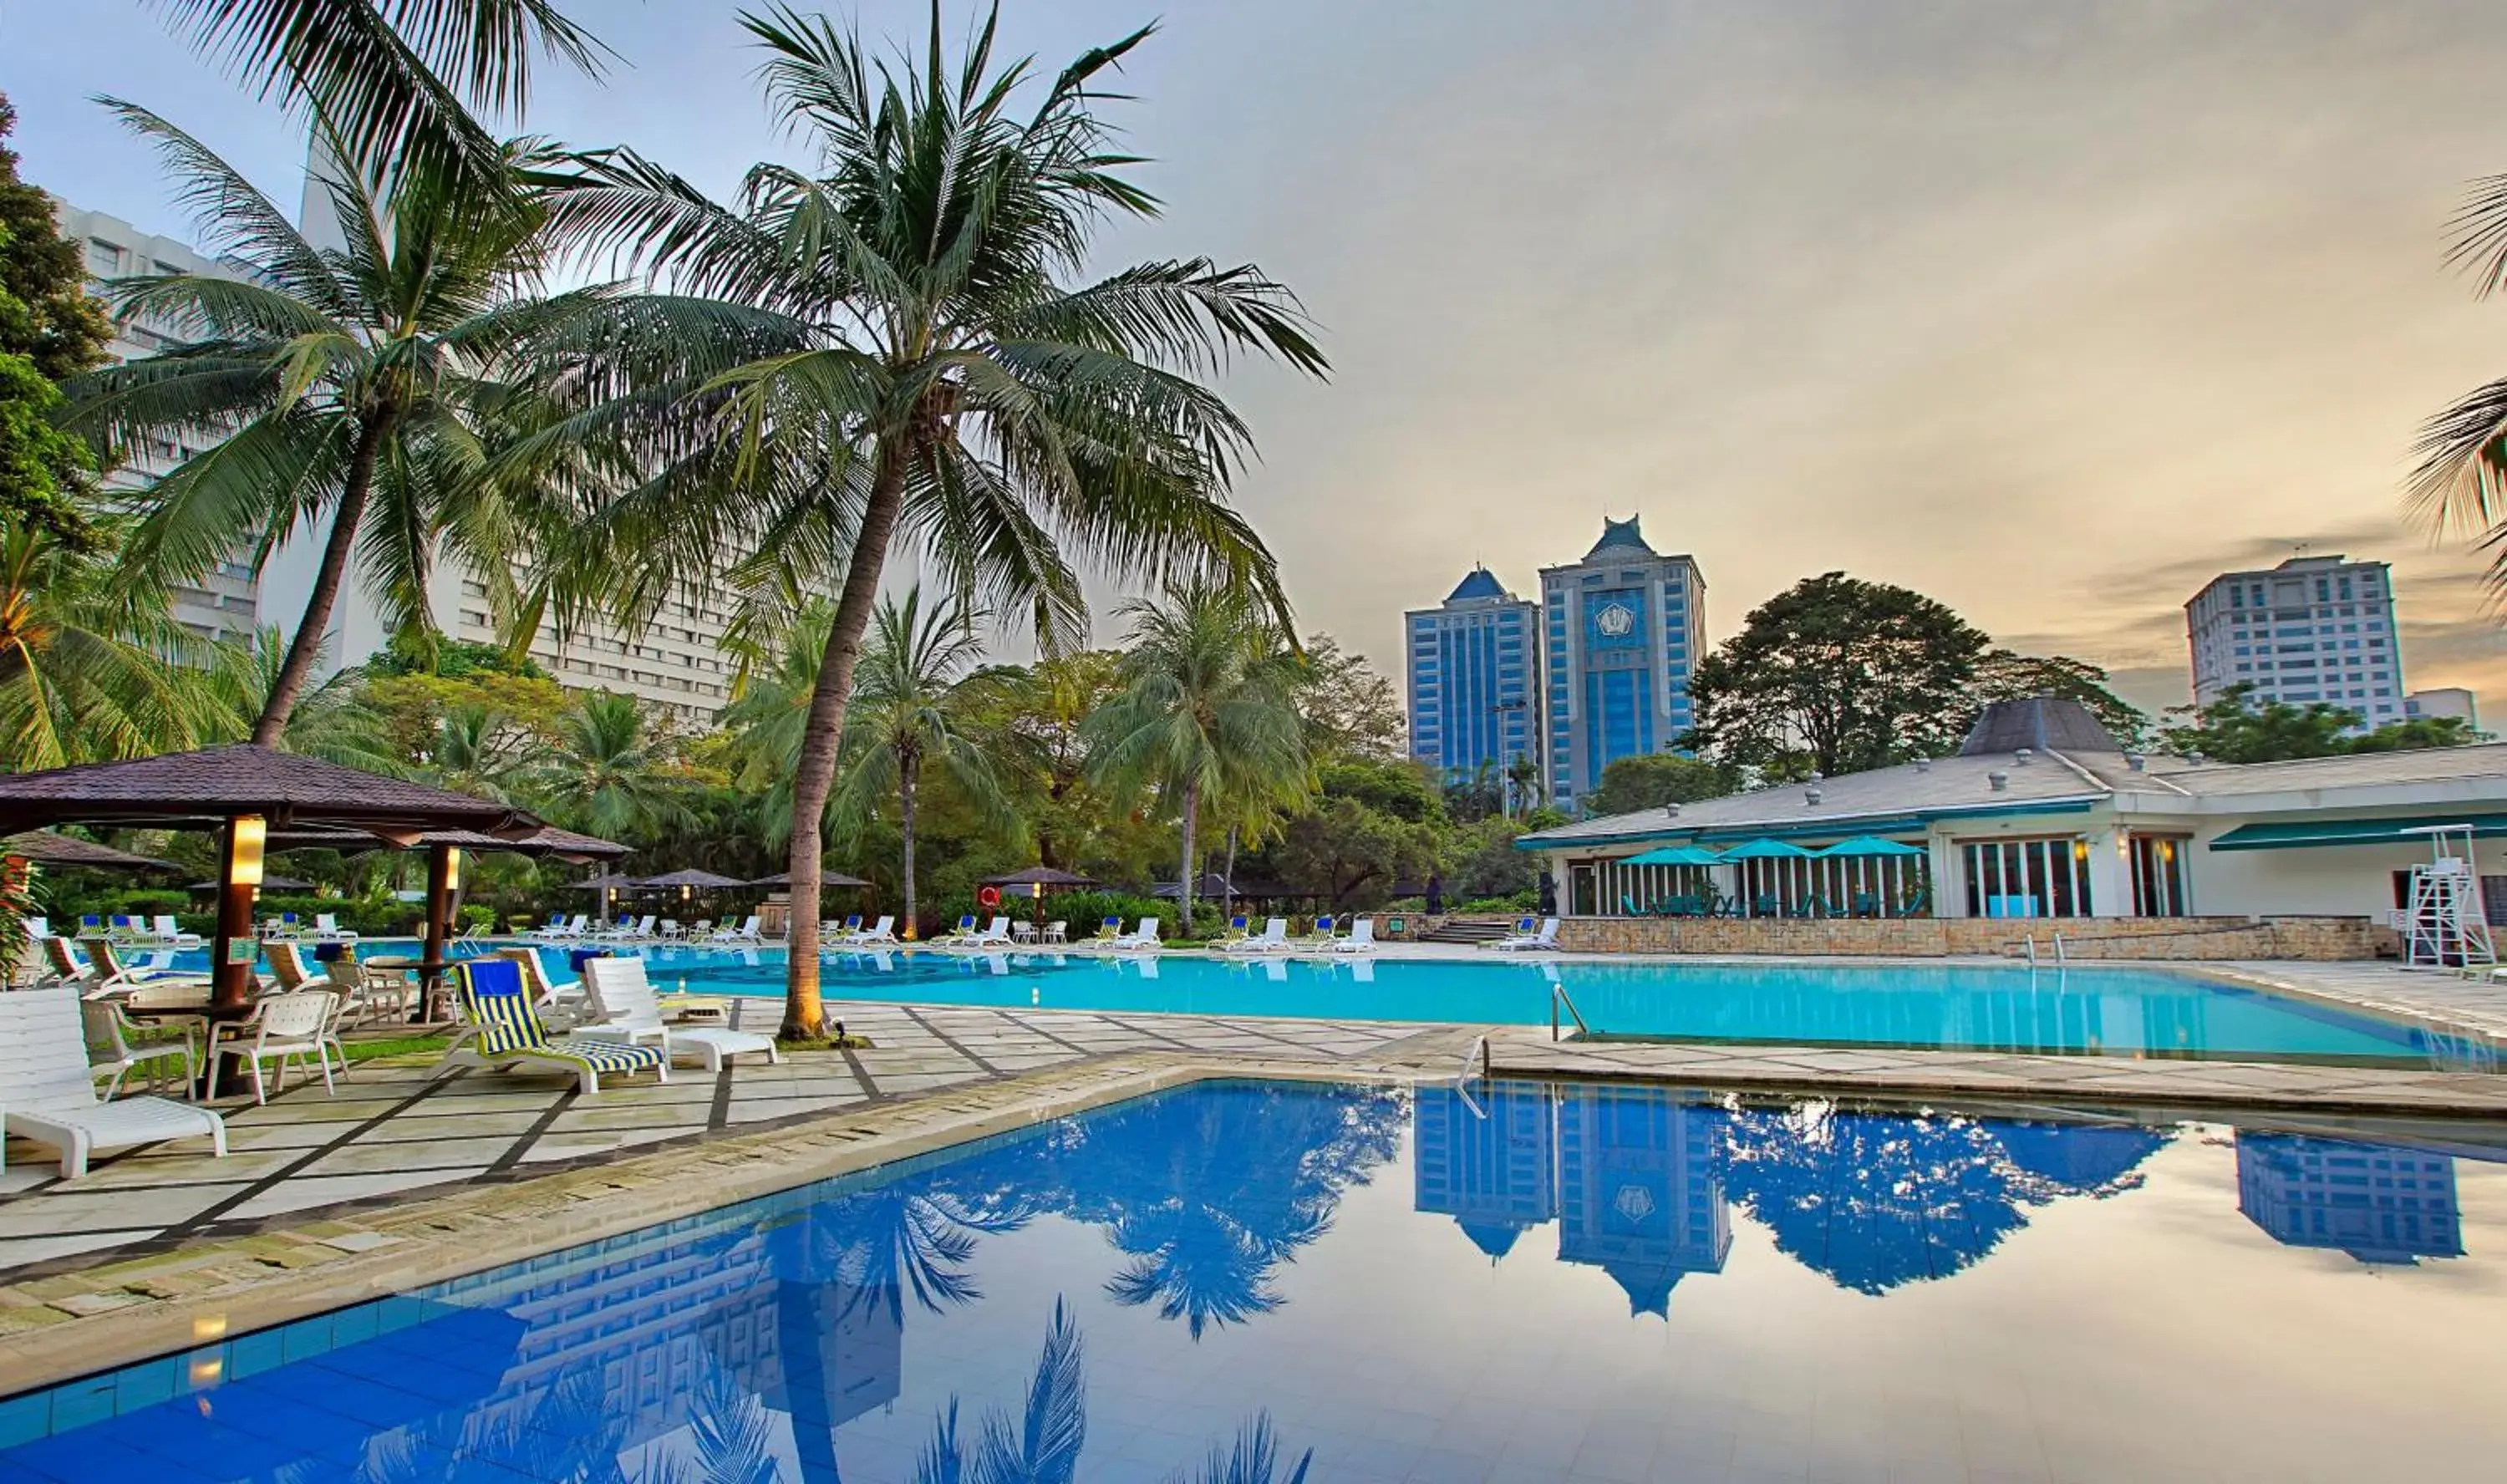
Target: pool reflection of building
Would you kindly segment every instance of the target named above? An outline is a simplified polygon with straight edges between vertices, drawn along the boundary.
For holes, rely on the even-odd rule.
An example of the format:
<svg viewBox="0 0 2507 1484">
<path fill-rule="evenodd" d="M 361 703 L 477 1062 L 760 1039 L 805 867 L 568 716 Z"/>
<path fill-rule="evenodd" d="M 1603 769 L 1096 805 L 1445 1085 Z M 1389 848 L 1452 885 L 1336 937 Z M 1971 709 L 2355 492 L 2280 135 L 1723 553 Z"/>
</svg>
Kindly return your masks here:
<svg viewBox="0 0 2507 1484">
<path fill-rule="evenodd" d="M 2455 1257 L 2463 1253 L 2453 1157 L 2417 1149 L 2239 1131 L 2235 1140 L 2240 1212 L 2276 1241 L 2289 1246 L 2338 1249 L 2368 1264 L 2413 1264 L 2422 1257 Z"/>
<path fill-rule="evenodd" d="M 902 1378 L 902 1316 L 880 1292 L 782 1276 L 807 1266 L 793 1257 L 789 1227 L 745 1227 L 729 1243 L 709 1229 L 692 1233 L 682 1223 L 551 1256 L 525 1278 L 470 1293 L 468 1282 L 446 1285 L 446 1299 L 502 1309 L 527 1325 L 515 1363 L 472 1419 L 472 1427 L 502 1418 L 520 1425 L 564 1384 L 596 1378 L 604 1420 L 619 1426 L 624 1447 L 640 1447 L 691 1423 L 708 1369 L 719 1368 L 739 1391 L 791 1420 L 804 1463 L 826 1440 L 799 1435 L 812 1428 L 827 1430 L 897 1399 Z"/>
<path fill-rule="evenodd" d="M 1720 1108 L 1685 1102 L 1668 1089 L 1591 1087 L 1561 1089 L 1501 1083 L 1481 1095 L 1482 1118 L 1450 1089 L 1422 1089 L 1416 1098 L 1415 1210 L 1452 1215 L 1467 1237 L 1494 1259 L 1508 1250 L 1522 1231 L 1551 1219 L 1559 1221 L 1559 1260 L 1602 1268 L 1627 1292 L 1632 1313 L 1666 1316 L 1671 1289 L 1690 1272 L 1721 1272 L 1731 1240 L 1718 1164 L 1724 1115 Z"/>
</svg>

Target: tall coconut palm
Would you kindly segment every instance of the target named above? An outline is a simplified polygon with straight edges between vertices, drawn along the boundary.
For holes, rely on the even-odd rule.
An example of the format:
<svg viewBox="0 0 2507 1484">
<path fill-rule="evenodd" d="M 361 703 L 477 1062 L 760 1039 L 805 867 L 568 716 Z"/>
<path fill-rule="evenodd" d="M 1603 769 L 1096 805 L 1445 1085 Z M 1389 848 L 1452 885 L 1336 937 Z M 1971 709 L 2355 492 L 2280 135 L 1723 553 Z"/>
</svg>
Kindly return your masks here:
<svg viewBox="0 0 2507 1484">
<path fill-rule="evenodd" d="M 528 342 L 603 304 L 602 289 L 540 298 L 541 222 L 475 185 L 404 171 L 387 188 L 341 170 L 322 181 L 348 245 L 316 249 L 273 203 L 200 141 L 141 107 L 111 103 L 126 124 L 156 143 L 199 217 L 206 249 L 243 265 L 250 278 L 174 273 L 117 279 L 107 291 L 119 313 L 168 322 L 191 344 L 73 380 L 65 421 L 104 445 L 126 445 L 150 437 L 206 446 L 154 484 L 127 553 L 131 561 L 174 580 L 200 573 L 245 548 L 259 566 L 290 534 L 330 525 L 306 606 L 252 730 L 253 742 L 275 745 L 307 685 L 354 555 L 405 635 L 431 634 L 425 582 L 441 552 L 459 554 L 500 585 L 525 518 L 490 473 L 490 443 L 520 407 Z"/>
<path fill-rule="evenodd" d="M 499 150 L 472 111 L 518 120 L 527 100 L 534 54 L 544 54 L 598 75 L 606 49 L 546 0 L 144 0 L 197 47 L 221 58 L 236 78 L 268 99 L 330 120 L 340 154 L 353 169 L 373 176 L 392 169 L 436 174 L 467 168 L 490 183 L 496 178 Z"/>
<path fill-rule="evenodd" d="M 1189 933 L 1198 865 L 1197 827 L 1205 803 L 1224 801 L 1241 816 L 1254 798 L 1303 790 L 1309 770 L 1296 696 L 1303 668 L 1282 626 L 1241 589 L 1204 583 L 1170 587 L 1162 601 L 1139 600 L 1125 605 L 1131 647 L 1120 668 L 1118 693 L 1091 718 L 1093 768 L 1102 779 L 1134 787 L 1154 787 L 1181 823 L 1179 919 Z"/>
<path fill-rule="evenodd" d="M 892 794 L 899 809 L 903 916 L 911 930 L 917 913 L 916 853 L 919 790 L 925 765 L 937 764 L 963 788 L 978 809 L 997 819 L 1008 812 L 985 741 L 968 730 L 971 696 L 965 678 L 983 658 L 978 614 L 962 603 L 926 607 L 919 586 L 878 607 L 854 683 L 832 811 L 840 820 L 863 822 Z"/>
<path fill-rule="evenodd" d="M 1196 259 L 1144 263 L 1090 284 L 1074 282 L 1104 222 L 1156 213 L 1097 112 L 1093 82 L 1146 38 L 1147 28 L 1085 54 L 1048 82 L 1023 61 L 996 68 L 990 17 L 953 66 L 935 0 L 926 54 L 876 62 L 856 35 L 779 6 L 742 18 L 767 56 L 762 72 L 771 106 L 815 152 L 810 166 L 756 165 L 733 206 L 718 204 L 668 171 L 623 150 L 581 158 L 573 177 L 549 183 L 553 218 L 584 251 L 612 256 L 710 306 L 725 337 L 774 346 L 716 379 L 699 404 L 713 416 L 659 424 L 660 475 L 603 503 L 582 525 L 587 588 L 640 587 L 647 612 L 671 582 L 705 581 L 728 545 L 764 553 L 755 567 L 804 591 L 839 590 L 794 775 L 789 867 L 795 900 L 811 899 L 820 875 L 820 814 L 833 782 L 855 667 L 892 540 L 916 543 L 953 590 L 1032 618 L 1049 643 L 1075 633 L 1084 612 L 1075 563 L 1153 580 L 1215 572 L 1280 603 L 1273 560 L 1223 495 L 1251 447 L 1250 430 L 1201 380 L 1232 352 L 1271 355 L 1311 374 L 1326 370 L 1291 295 L 1257 270 Z M 822 1027 L 814 913 L 795 921 L 787 979 L 786 1031 L 814 1034 Z M 611 531 L 635 531 L 632 562 L 600 543 Z"/>
<path fill-rule="evenodd" d="M 654 735 L 640 706 L 632 696 L 598 691 L 583 696 L 558 717 L 552 754 L 538 770 L 535 784 L 552 814 L 595 834 L 614 837 L 668 823 L 682 813 L 682 775 L 672 763 L 664 740 Z"/>
<path fill-rule="evenodd" d="M 2507 597 L 2507 377 L 2477 388 L 2424 424 L 2416 447 L 2420 459 L 2407 487 L 2406 509 L 2436 535 L 2461 534 L 2474 537 L 2493 554 L 2489 579 L 2492 593 Z M 2449 260 L 2473 277 L 2476 293 L 2485 297 L 2507 292 L 2507 173 L 2476 180 L 2452 224 Z"/>
<path fill-rule="evenodd" d="M 221 671 L 205 666 L 211 650 L 171 618 L 169 597 L 145 572 L 121 570 L 95 552 L 66 543 L 47 527 L 0 524 L 0 771 L 16 772 L 147 755 L 223 741 L 238 723 L 218 683 Z M 109 541 L 119 523 L 105 522 L 102 530 Z"/>
</svg>

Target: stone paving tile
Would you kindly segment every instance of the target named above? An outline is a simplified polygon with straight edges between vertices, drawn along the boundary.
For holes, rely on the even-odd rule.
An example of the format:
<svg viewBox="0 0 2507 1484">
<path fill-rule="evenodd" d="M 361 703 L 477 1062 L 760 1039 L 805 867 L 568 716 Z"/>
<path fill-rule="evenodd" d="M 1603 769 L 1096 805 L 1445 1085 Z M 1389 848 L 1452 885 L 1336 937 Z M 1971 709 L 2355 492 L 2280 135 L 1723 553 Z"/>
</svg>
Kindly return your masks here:
<svg viewBox="0 0 2507 1484">
<path fill-rule="evenodd" d="M 237 1208 L 231 1215 L 239 1220 L 271 1216 L 350 1201 L 460 1182 L 485 1172 L 485 1165 L 435 1170 L 297 1177 L 282 1183 Z"/>
</svg>

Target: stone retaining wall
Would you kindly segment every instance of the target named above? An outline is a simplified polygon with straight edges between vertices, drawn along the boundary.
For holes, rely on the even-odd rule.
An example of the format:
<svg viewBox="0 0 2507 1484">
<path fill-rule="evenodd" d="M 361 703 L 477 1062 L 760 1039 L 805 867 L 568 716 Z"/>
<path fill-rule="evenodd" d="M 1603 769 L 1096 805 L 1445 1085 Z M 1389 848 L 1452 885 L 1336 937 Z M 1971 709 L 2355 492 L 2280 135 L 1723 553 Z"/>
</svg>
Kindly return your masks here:
<svg viewBox="0 0 2507 1484">
<path fill-rule="evenodd" d="M 2391 929 L 2361 917 L 2214 917 L 2172 919 L 1907 919 L 1903 920 L 1677 919 L 1577 918 L 1562 923 L 1558 944 L 1568 951 L 1690 954 L 1914 957 L 2017 955 L 2032 934 L 2041 955 L 2052 956 L 2052 934 L 2061 932 L 2069 959 L 2345 960 L 2391 957 L 2398 949 Z"/>
</svg>

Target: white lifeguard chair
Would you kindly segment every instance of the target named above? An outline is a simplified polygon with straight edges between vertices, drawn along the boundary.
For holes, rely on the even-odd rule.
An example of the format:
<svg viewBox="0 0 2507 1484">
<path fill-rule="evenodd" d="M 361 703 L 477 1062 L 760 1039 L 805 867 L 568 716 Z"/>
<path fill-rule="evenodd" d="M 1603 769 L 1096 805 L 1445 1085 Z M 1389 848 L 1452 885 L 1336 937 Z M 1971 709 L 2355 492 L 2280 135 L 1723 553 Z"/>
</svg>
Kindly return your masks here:
<svg viewBox="0 0 2507 1484">
<path fill-rule="evenodd" d="M 2433 852 L 2428 865 L 2412 867 L 2408 906 L 2399 914 L 2407 966 L 2474 967 L 2497 963 L 2473 852 L 2473 827 L 2466 823 L 2417 827 L 2401 832 L 2427 836 Z"/>
</svg>

